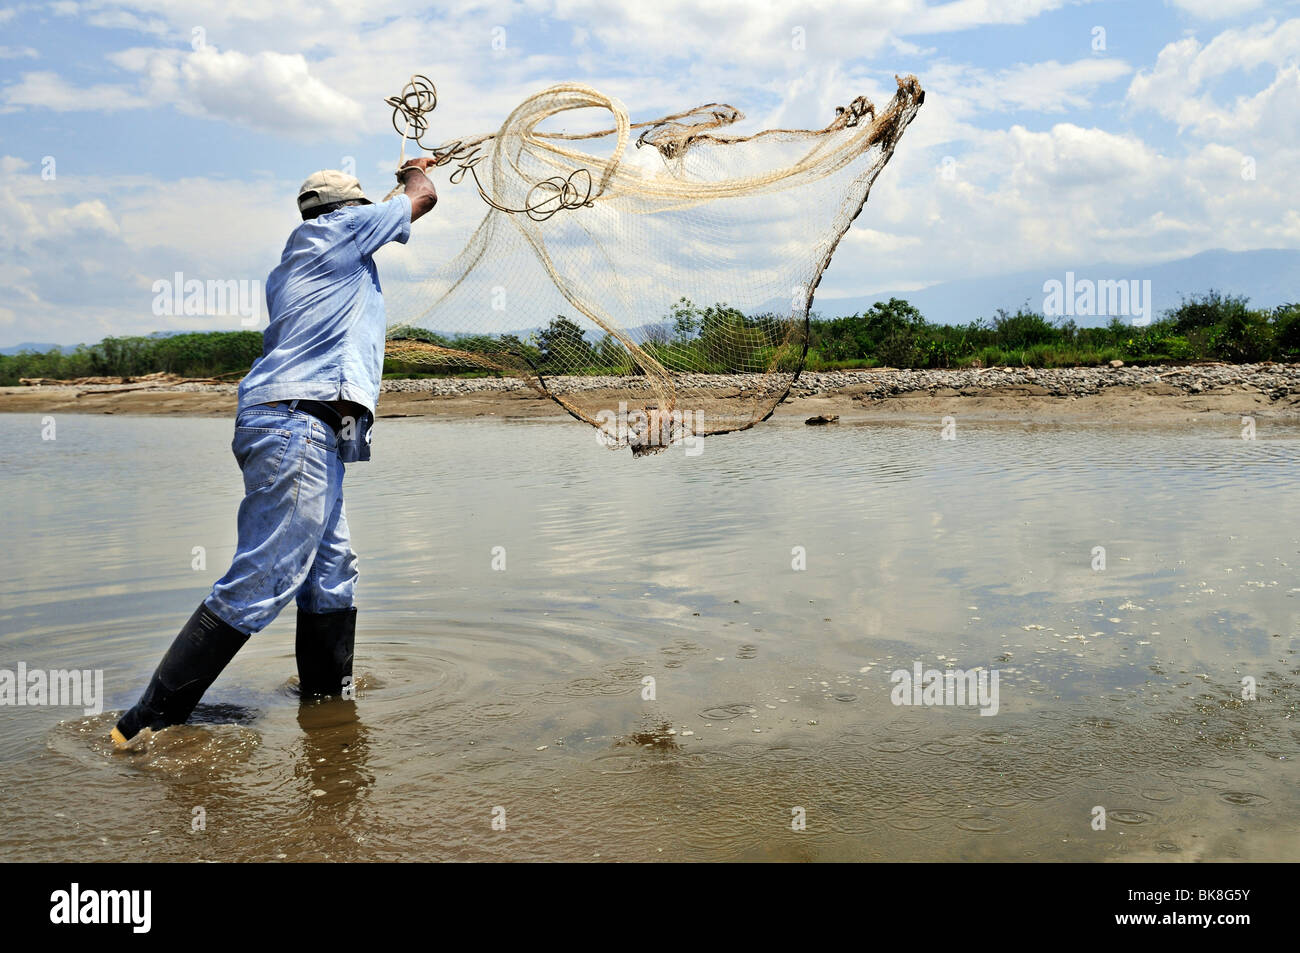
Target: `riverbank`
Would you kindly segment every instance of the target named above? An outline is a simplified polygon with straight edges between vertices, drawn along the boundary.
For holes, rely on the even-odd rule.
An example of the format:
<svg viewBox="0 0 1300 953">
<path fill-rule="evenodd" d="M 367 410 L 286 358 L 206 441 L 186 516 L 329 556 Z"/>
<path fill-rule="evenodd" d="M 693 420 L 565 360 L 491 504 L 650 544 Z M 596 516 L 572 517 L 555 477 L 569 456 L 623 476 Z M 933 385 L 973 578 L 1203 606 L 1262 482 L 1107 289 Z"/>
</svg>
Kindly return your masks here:
<svg viewBox="0 0 1300 953">
<path fill-rule="evenodd" d="M 1300 364 L 1257 364 L 1043 369 L 1007 368 L 944 370 L 875 369 L 804 373 L 776 412 L 776 417 L 838 415 L 842 421 L 952 414 L 994 418 L 1044 420 L 1142 420 L 1146 422 L 1171 422 L 1219 414 L 1300 419 Z M 236 408 L 236 384 L 148 382 L 0 387 L 0 412 L 207 416 L 229 416 Z M 479 378 L 434 378 L 384 381 L 379 417 L 563 417 L 560 407 L 516 379 Z M 561 392 L 611 390 L 637 384 L 639 379 L 599 377 L 551 378 L 548 383 Z M 735 388 L 736 378 L 695 375 L 688 383 L 701 388 Z"/>
</svg>

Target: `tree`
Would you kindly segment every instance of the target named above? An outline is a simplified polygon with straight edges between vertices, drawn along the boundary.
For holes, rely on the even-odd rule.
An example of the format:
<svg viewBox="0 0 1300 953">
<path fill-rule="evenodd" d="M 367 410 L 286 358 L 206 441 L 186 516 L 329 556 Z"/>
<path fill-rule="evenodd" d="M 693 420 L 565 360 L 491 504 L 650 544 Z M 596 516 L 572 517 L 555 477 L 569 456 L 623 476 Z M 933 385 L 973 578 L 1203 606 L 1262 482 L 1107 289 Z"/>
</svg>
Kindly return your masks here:
<svg viewBox="0 0 1300 953">
<path fill-rule="evenodd" d="M 1194 294 L 1189 297 L 1184 297 L 1179 307 L 1168 312 L 1166 316 L 1174 321 L 1175 331 L 1180 334 L 1185 334 L 1190 331 L 1201 330 L 1225 323 L 1232 318 L 1245 320 L 1249 298 L 1244 296 L 1229 296 L 1212 289 L 1202 294 Z"/>
<path fill-rule="evenodd" d="M 701 314 L 687 297 L 681 297 L 679 301 L 670 307 L 668 318 L 673 328 L 675 341 L 683 343 L 688 341 L 698 333 L 701 325 Z"/>
<path fill-rule="evenodd" d="M 591 345 L 587 342 L 580 326 L 564 315 L 557 315 L 546 328 L 538 332 L 536 337 L 543 364 L 554 369 L 568 370 L 581 368 L 593 364 L 593 351 Z"/>
<path fill-rule="evenodd" d="M 621 343 L 611 335 L 606 333 L 597 346 L 595 354 L 596 361 L 602 368 L 623 369 L 627 367 L 629 363 L 627 351 Z"/>
</svg>

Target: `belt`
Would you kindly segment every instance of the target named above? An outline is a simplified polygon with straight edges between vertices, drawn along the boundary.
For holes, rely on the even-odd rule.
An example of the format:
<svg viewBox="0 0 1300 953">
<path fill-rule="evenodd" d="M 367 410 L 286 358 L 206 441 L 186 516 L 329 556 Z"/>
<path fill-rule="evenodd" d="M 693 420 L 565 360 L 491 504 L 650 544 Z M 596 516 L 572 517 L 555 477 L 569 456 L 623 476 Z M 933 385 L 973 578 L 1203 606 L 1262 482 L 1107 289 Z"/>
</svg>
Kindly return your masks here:
<svg viewBox="0 0 1300 953">
<path fill-rule="evenodd" d="M 320 420 L 337 435 L 343 426 L 344 422 L 343 416 L 335 409 L 328 404 L 313 400 L 300 399 L 291 401 L 280 401 L 272 402 L 267 406 L 274 406 L 282 403 L 287 405 L 291 411 L 296 410 L 306 413 Z"/>
</svg>

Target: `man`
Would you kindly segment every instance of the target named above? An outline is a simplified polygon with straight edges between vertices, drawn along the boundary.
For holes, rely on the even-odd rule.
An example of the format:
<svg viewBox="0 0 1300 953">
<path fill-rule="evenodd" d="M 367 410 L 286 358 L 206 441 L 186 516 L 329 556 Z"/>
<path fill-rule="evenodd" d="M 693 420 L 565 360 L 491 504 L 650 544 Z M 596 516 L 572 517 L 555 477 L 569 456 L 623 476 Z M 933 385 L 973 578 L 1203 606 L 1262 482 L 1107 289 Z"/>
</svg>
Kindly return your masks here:
<svg viewBox="0 0 1300 953">
<path fill-rule="evenodd" d="M 369 202 L 356 179 L 336 171 L 315 172 L 301 187 L 297 202 L 304 222 L 295 229 L 266 285 L 269 320 L 262 354 L 240 385 L 233 451 L 243 474 L 245 495 L 238 512 L 238 546 L 233 562 L 176 637 L 137 704 L 123 715 L 112 732 L 113 741 L 124 746 L 146 728 L 156 730 L 186 721 L 209 686 L 251 635 L 268 625 L 291 600 L 297 600 L 296 654 L 302 698 L 344 695 L 351 683 L 356 610 L 352 604 L 357 575 L 342 498 L 344 463 L 369 460 L 370 429 L 381 383 L 386 321 L 373 253 L 389 241 L 407 242 L 411 223 L 435 207 L 437 193 L 424 172 L 434 160 L 420 157 L 404 164 L 397 174 L 405 192 L 380 205 Z"/>
</svg>

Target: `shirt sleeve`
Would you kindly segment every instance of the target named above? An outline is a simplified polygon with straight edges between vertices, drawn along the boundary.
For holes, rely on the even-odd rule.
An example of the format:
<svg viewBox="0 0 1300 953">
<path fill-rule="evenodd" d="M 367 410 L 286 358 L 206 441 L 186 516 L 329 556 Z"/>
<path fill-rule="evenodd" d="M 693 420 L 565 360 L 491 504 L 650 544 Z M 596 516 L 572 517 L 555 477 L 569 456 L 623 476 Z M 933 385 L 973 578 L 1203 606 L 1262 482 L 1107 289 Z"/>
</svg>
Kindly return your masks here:
<svg viewBox="0 0 1300 953">
<path fill-rule="evenodd" d="M 408 197 L 402 194 L 387 202 L 351 207 L 355 241 L 362 256 L 370 256 L 381 247 L 391 241 L 406 243 L 409 237 L 411 221 L 411 203 Z"/>
</svg>

